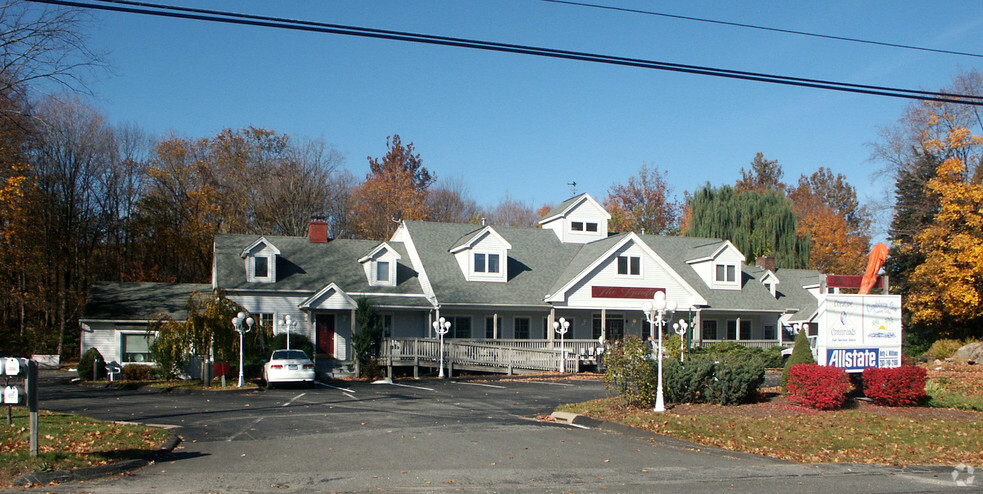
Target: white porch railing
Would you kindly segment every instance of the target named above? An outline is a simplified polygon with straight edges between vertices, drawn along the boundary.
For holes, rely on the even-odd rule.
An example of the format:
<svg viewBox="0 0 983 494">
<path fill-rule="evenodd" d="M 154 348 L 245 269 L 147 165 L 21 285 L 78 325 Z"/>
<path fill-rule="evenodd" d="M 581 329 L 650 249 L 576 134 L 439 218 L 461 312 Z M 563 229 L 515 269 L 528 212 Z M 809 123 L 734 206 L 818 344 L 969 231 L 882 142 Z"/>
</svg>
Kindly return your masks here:
<svg viewBox="0 0 983 494">
<path fill-rule="evenodd" d="M 740 345 L 748 347 L 769 348 L 773 346 L 782 346 L 782 343 L 777 340 L 770 339 L 768 340 L 703 340 L 698 342 L 694 342 L 694 346 L 702 346 L 719 343 L 736 343 Z"/>
<path fill-rule="evenodd" d="M 517 371 L 560 371 L 560 342 L 545 340 L 511 340 L 457 339 L 444 339 L 444 361 L 448 368 L 465 368 L 510 373 Z M 422 338 L 390 338 L 383 341 L 380 350 L 380 359 L 392 365 L 432 365 L 440 361 L 440 343 L 438 339 Z M 595 362 L 602 348 L 598 340 L 565 340 L 563 346 L 566 350 L 566 361 L 564 368 L 571 371 L 577 369 L 580 363 Z"/>
</svg>

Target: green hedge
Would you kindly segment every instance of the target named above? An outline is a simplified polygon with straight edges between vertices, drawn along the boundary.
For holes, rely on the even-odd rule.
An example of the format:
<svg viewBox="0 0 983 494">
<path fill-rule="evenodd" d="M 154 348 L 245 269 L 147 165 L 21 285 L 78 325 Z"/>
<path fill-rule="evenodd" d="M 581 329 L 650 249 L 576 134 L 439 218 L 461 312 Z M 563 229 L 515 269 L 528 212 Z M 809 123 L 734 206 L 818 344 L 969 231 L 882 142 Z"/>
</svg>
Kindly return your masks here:
<svg viewBox="0 0 983 494">
<path fill-rule="evenodd" d="M 765 368 L 779 368 L 783 367 L 782 354 L 781 356 L 782 347 L 777 345 L 768 348 L 748 347 L 739 344 L 735 342 L 722 342 L 699 347 L 692 350 L 692 355 L 704 355 L 712 358 L 718 360 L 728 355 L 734 355 L 744 359 L 760 359 Z"/>
<path fill-rule="evenodd" d="M 679 403 L 710 403 L 724 405 L 733 405 L 753 402 L 757 399 L 759 387 L 764 380 L 765 368 L 762 360 L 757 358 L 748 359 L 738 353 L 714 358 L 704 355 L 690 357 L 684 364 L 677 361 L 664 362 L 664 388 L 666 402 Z"/>
</svg>

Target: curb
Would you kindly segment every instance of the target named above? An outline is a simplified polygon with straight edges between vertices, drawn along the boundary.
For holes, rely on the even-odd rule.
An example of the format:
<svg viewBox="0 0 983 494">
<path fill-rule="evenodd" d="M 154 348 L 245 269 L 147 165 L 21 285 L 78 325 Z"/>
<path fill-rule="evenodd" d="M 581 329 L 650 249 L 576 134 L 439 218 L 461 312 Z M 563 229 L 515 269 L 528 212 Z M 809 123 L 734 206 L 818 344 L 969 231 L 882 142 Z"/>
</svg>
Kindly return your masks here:
<svg viewBox="0 0 983 494">
<path fill-rule="evenodd" d="M 29 487 L 36 485 L 41 486 L 53 483 L 62 483 L 66 482 L 88 480 L 96 478 L 118 475 L 128 471 L 143 467 L 161 459 L 172 451 L 182 440 L 177 436 L 172 434 L 157 451 L 147 454 L 144 458 L 128 460 L 110 464 L 69 470 L 27 473 L 17 478 L 11 484 L 15 486 Z"/>
<path fill-rule="evenodd" d="M 566 412 L 554 412 L 554 417 L 572 425 L 607 431 L 648 440 L 670 447 L 695 451 L 717 456 L 732 458 L 751 459 L 779 464 L 789 464 L 789 462 L 762 455 L 737 451 L 727 450 L 719 447 L 702 445 L 674 438 L 657 433 L 636 428 L 618 423 L 598 420 L 583 415 Z"/>
</svg>

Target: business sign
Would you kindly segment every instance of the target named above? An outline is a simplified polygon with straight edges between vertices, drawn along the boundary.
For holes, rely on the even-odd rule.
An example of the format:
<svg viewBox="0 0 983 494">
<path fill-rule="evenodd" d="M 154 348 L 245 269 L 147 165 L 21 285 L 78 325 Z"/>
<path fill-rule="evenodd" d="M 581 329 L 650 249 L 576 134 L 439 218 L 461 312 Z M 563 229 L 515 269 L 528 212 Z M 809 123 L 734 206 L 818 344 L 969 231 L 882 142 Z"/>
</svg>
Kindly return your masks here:
<svg viewBox="0 0 983 494">
<path fill-rule="evenodd" d="M 857 372 L 869 367 L 898 367 L 901 363 L 902 330 L 901 315 L 901 297 L 896 295 L 829 294 L 821 297 L 816 321 L 819 333 L 816 339 L 816 359 L 827 365 L 840 367 L 850 372 Z"/>
<path fill-rule="evenodd" d="M 849 371 L 860 371 L 868 367 L 879 367 L 879 348 L 856 348 L 854 349 L 828 349 L 826 365 L 831 366 L 839 367 Z"/>
<path fill-rule="evenodd" d="M 593 298 L 615 298 L 638 299 L 652 299 L 656 292 L 666 292 L 665 288 L 626 287 L 598 286 L 591 286 L 591 294 Z"/>
</svg>

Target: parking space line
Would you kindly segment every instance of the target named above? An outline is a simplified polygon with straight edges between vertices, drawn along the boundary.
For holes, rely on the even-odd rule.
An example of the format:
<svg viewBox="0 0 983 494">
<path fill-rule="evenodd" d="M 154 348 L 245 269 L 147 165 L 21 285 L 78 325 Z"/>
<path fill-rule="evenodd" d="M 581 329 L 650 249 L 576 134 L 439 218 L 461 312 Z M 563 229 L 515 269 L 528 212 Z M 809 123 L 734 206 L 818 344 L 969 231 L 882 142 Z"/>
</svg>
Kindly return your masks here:
<svg viewBox="0 0 983 494">
<path fill-rule="evenodd" d="M 372 382 L 371 384 L 376 385 L 389 385 L 405 387 L 430 391 L 436 391 L 432 388 L 402 384 L 394 382 L 390 379 L 386 378 L 387 379 L 380 379 Z"/>
<path fill-rule="evenodd" d="M 574 386 L 573 384 L 565 383 L 561 383 L 541 381 L 516 381 L 519 382 L 533 384 L 539 384 L 559 386 Z"/>
<path fill-rule="evenodd" d="M 359 401 L 359 399 L 355 396 L 352 394 L 345 392 L 343 392 L 343 395 L 349 398 Z"/>
<path fill-rule="evenodd" d="M 479 383 L 464 382 L 454 381 L 455 384 L 469 385 L 476 386 L 481 386 L 502 389 L 508 389 L 504 386 L 496 385 L 489 384 Z"/>
<path fill-rule="evenodd" d="M 251 424 L 242 430 L 227 439 L 226 442 L 231 442 L 241 435 L 246 432 L 253 427 L 263 420 L 264 417 L 260 417 L 255 419 Z"/>
<path fill-rule="evenodd" d="M 282 405 L 280 406 L 284 407 L 288 406 L 294 402 L 296 400 L 307 394 L 305 393 L 301 393 Z"/>
<path fill-rule="evenodd" d="M 355 391 L 351 389 L 334 386 L 327 384 L 319 382 L 317 382 L 318 385 L 326 387 L 333 389 L 339 390 L 350 393 L 355 393 Z"/>
</svg>

